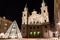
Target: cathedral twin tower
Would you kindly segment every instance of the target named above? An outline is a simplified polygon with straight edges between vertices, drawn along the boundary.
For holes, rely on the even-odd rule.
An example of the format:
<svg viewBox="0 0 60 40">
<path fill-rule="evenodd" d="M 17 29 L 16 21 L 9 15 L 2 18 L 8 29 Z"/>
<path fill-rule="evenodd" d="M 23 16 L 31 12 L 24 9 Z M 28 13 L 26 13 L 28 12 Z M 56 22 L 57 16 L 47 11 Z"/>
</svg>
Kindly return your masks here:
<svg viewBox="0 0 60 40">
<path fill-rule="evenodd" d="M 43 0 L 42 4 L 40 10 L 41 8 L 41 15 L 40 13 L 38 14 L 37 15 L 37 11 L 33 10 L 34 11 L 30 14 L 32 15 L 29 15 L 28 10 L 28 9 L 25 5 L 24 11 L 21 13 L 23 13 L 22 18 L 22 24 L 38 24 L 36 23 L 40 24 L 45 22 L 49 22 L 48 9 L 44 1 L 45 0 Z"/>
<path fill-rule="evenodd" d="M 24 11 L 22 13 L 22 21 L 21 30 L 22 36 L 28 38 L 26 37 L 30 38 L 33 37 L 31 38 L 40 37 L 38 38 L 43 37 L 49 37 L 49 31 L 47 30 L 50 30 L 50 26 L 48 13 L 48 8 L 45 3 L 44 0 L 43 1 L 41 5 L 41 9 L 40 7 L 41 11 L 41 13 L 37 14 L 37 11 L 33 10 L 33 12 L 31 12 L 31 16 L 30 14 L 29 16 L 28 9 L 25 5 Z"/>
</svg>

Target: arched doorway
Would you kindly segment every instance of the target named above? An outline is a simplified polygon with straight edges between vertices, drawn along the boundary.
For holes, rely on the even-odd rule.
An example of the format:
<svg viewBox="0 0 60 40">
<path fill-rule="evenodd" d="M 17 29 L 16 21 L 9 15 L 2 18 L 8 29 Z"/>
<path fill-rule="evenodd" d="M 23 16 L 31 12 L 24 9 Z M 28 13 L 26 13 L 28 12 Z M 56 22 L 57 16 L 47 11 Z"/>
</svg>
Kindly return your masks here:
<svg viewBox="0 0 60 40">
<path fill-rule="evenodd" d="M 29 35 L 30 38 L 40 38 L 41 34 L 40 32 L 30 32 Z"/>
</svg>

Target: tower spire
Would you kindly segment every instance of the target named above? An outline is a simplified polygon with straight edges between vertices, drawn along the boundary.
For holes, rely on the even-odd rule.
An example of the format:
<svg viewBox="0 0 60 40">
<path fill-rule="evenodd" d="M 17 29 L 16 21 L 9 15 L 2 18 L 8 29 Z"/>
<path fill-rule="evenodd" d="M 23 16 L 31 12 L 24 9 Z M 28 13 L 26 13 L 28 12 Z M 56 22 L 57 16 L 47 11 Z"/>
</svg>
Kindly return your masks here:
<svg viewBox="0 0 60 40">
<path fill-rule="evenodd" d="M 44 0 L 43 0 L 43 4 L 44 2 Z"/>
<path fill-rule="evenodd" d="M 45 6 L 45 1 L 43 0 L 42 5 L 43 6 Z"/>
<path fill-rule="evenodd" d="M 24 6 L 27 7 L 27 4 Z"/>
<path fill-rule="evenodd" d="M 25 11 L 27 11 L 28 10 L 27 5 L 26 3 L 24 10 Z"/>
</svg>

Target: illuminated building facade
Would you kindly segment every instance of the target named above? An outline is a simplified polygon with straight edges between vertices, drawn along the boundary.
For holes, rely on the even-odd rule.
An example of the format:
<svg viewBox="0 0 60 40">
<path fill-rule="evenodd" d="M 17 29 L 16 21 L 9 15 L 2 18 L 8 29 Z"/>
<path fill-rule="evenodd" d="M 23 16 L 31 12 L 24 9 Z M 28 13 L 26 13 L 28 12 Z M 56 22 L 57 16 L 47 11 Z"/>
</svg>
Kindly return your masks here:
<svg viewBox="0 0 60 40">
<path fill-rule="evenodd" d="M 7 17 L 2 17 L 4 18 L 0 17 L 0 33 L 5 33 L 9 27 L 12 23 L 13 22 L 7 19 L 5 18 Z"/>
<path fill-rule="evenodd" d="M 48 6 L 45 4 L 44 0 L 43 1 L 41 5 L 41 8 L 40 9 L 41 9 L 41 13 L 37 13 L 37 11 L 35 11 L 35 9 L 33 10 L 33 12 L 31 12 L 31 16 L 28 11 L 27 5 L 25 6 L 24 11 L 22 12 L 23 14 L 22 14 L 22 25 L 21 25 L 21 32 L 18 32 L 16 28 L 17 26 L 16 26 L 16 22 L 14 22 L 13 23 L 11 21 L 8 20 L 6 20 L 6 18 L 4 17 L 3 18 L 0 18 L 0 26 L 1 28 L 0 28 L 0 35 L 5 36 L 4 38 L 7 37 L 7 38 L 16 38 L 19 37 L 19 38 L 22 38 L 23 37 L 23 38 L 51 38 L 51 37 L 58 37 L 59 35 L 58 33 L 59 33 L 59 29 L 57 31 L 56 28 L 59 28 L 59 27 L 57 27 L 58 25 L 56 25 L 56 23 L 59 24 L 59 20 L 60 19 L 59 16 L 60 14 L 59 14 L 59 11 L 57 11 L 57 8 L 55 8 L 56 7 L 56 5 L 54 6 L 54 11 L 55 13 L 54 13 L 55 19 L 54 20 L 55 20 L 55 26 L 56 26 L 56 28 L 51 28 L 50 22 L 49 22 L 49 13 L 48 13 Z M 15 24 L 16 27 L 13 26 L 10 26 L 12 24 L 13 25 Z M 22 34 L 18 35 L 18 33 L 22 33 Z M 9 28 L 9 27 L 12 27 L 12 28 Z M 54 3 L 56 2 L 56 0 L 55 1 Z M 2 29 L 4 29 L 3 31 Z M 17 35 L 17 37 L 15 35 Z M 56 14 L 56 13 L 58 13 Z M 11 30 L 11 29 L 13 29 Z M 11 34 L 9 35 L 9 34 Z M 58 6 L 57 6 L 58 7 Z M 57 12 L 56 11 L 57 11 Z M 8 30 L 7 30 L 8 29 Z M 10 29 L 10 30 L 9 29 Z M 11 32 L 10 32 L 11 31 Z M 8 35 L 7 34 L 8 34 Z"/>
<path fill-rule="evenodd" d="M 54 14 L 55 26 L 57 30 L 59 32 L 58 36 L 59 35 L 60 38 L 60 0 L 54 0 Z"/>
<path fill-rule="evenodd" d="M 34 8 L 33 13 L 32 11 L 30 16 L 28 10 L 28 9 L 25 5 L 24 11 L 21 13 L 23 13 L 22 16 L 22 23 L 21 28 L 22 36 L 25 38 L 42 38 L 46 37 L 44 38 L 51 37 L 57 37 L 58 36 L 57 33 L 58 33 L 55 28 L 53 29 L 52 29 L 50 24 L 49 19 L 48 6 L 46 6 L 45 2 L 44 1 L 44 0 L 43 1 L 41 5 L 41 9 L 40 7 L 41 11 L 42 12 L 37 14 L 37 10 L 36 12 Z"/>
</svg>

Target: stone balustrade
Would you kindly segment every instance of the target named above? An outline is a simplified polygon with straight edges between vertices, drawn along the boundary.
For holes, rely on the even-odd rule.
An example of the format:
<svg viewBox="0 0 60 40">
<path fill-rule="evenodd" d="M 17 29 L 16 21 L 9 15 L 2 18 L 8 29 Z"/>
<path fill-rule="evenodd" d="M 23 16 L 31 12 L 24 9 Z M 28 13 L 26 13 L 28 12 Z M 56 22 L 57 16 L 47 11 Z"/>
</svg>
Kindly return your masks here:
<svg viewBox="0 0 60 40">
<path fill-rule="evenodd" d="M 1 40 L 60 40 L 60 38 L 23 38 L 21 39 L 0 39 Z"/>
</svg>

